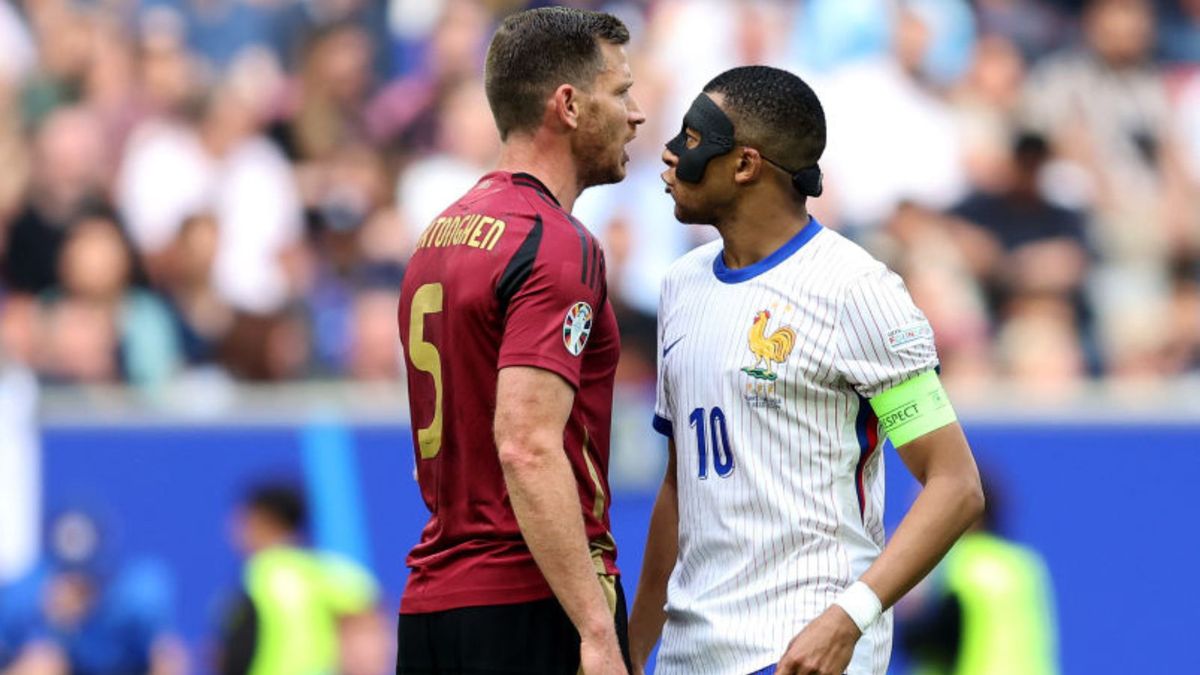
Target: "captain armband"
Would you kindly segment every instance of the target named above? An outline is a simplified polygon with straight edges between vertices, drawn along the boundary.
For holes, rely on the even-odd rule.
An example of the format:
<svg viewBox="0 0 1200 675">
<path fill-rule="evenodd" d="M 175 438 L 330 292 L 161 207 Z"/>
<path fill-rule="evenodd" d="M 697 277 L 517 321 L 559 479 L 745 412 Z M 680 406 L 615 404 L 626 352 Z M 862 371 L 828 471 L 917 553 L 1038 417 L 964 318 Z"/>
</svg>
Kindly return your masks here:
<svg viewBox="0 0 1200 675">
<path fill-rule="evenodd" d="M 936 372 L 930 370 L 887 390 L 870 399 L 870 403 L 878 418 L 883 431 L 897 448 L 917 438 L 958 420 L 954 410 Z"/>
</svg>

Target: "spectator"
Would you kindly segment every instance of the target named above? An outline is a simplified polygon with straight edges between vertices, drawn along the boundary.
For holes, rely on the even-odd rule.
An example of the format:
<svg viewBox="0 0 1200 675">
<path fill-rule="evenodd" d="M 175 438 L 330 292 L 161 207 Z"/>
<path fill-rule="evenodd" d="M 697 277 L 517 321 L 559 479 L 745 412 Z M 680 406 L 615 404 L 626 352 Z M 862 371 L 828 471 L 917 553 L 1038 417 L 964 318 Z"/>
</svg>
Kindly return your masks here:
<svg viewBox="0 0 1200 675">
<path fill-rule="evenodd" d="M 984 291 L 945 217 L 928 209 L 907 202 L 900 204 L 881 229 L 880 235 L 868 241 L 876 252 L 902 276 L 915 302 L 922 310 L 934 331 L 944 381 L 960 390 L 985 386 L 994 375 L 992 347 L 990 343 L 992 326 Z"/>
<path fill-rule="evenodd" d="M 1083 16 L 1085 46 L 1063 52 L 1039 64 L 1030 76 L 1025 115 L 1031 127 L 1048 138 L 1059 155 L 1082 168 L 1087 179 L 1084 193 L 1096 208 L 1095 236 L 1102 255 L 1114 262 L 1149 262 L 1158 265 L 1172 248 L 1194 248 L 1197 211 L 1190 199 L 1162 74 L 1150 59 L 1154 38 L 1153 12 L 1148 0 L 1090 0 Z"/>
<path fill-rule="evenodd" d="M 1062 162 L 1048 177 L 1051 199 L 1061 200 L 1073 193 L 1077 202 L 1093 208 L 1088 231 L 1100 259 L 1087 284 L 1097 312 L 1097 335 L 1113 374 L 1131 377 L 1155 376 L 1160 372 L 1164 333 L 1154 328 L 1167 322 L 1170 258 L 1196 251 L 1200 229 L 1200 211 L 1186 173 L 1161 71 L 1149 60 L 1154 41 L 1153 12 L 1148 0 L 1092 0 L 1086 7 L 1083 19 L 1085 44 L 1044 61 L 1033 70 L 1027 91 L 1026 120 L 1047 137 Z M 1074 187 L 1068 192 L 1067 176 L 1076 176 Z"/>
<path fill-rule="evenodd" d="M 136 385 L 151 387 L 162 385 L 177 371 L 181 360 L 181 347 L 178 333 L 166 306 L 156 294 L 132 286 L 136 271 L 133 253 L 113 217 L 103 213 L 86 215 L 73 225 L 63 247 L 59 264 L 61 285 L 46 295 L 46 310 L 51 319 L 52 333 L 43 369 L 65 381 L 111 381 L 124 379 Z"/>
<path fill-rule="evenodd" d="M 297 99 L 282 134 L 285 148 L 291 156 L 303 162 L 325 160 L 339 145 L 368 141 L 367 130 L 363 116 L 368 96 L 372 93 L 373 77 L 371 58 L 373 47 L 369 34 L 354 23 L 338 23 L 318 30 L 306 46 L 298 83 Z"/>
<path fill-rule="evenodd" d="M 4 251 L 3 276 L 9 287 L 19 292 L 36 293 L 49 289 L 58 282 L 58 255 L 71 223 L 89 207 L 102 202 L 105 189 L 104 160 L 106 151 L 101 130 L 95 117 L 85 109 L 74 107 L 56 111 L 45 120 L 35 139 L 34 169 L 28 198 L 10 226 Z"/>
<path fill-rule="evenodd" d="M 296 254 L 302 232 L 301 205 L 294 173 L 282 151 L 261 133 L 266 102 L 274 83 L 274 73 L 250 56 L 233 70 L 209 101 L 200 130 L 202 142 L 213 164 L 210 188 L 211 210 L 219 226 L 218 245 L 214 267 L 214 286 L 223 300 L 244 314 L 268 317 L 283 310 L 297 290 L 288 264 Z"/>
<path fill-rule="evenodd" d="M 234 316 L 231 308 L 218 297 L 211 285 L 212 269 L 217 247 L 218 226 L 210 215 L 199 215 L 185 220 L 176 238 L 168 247 L 164 256 L 163 275 L 160 282 L 170 305 L 179 331 L 184 358 L 190 366 L 202 366 L 215 363 L 220 346 L 224 341 L 232 325 Z"/>
<path fill-rule="evenodd" d="M 173 613 L 172 580 L 159 563 L 152 560 L 133 560 L 119 564 L 111 539 L 91 512 L 73 508 L 54 515 L 47 529 L 47 558 L 25 578 L 0 590 L 0 666 L 5 672 L 44 675 L 83 673 L 98 675 L 119 675 L 136 672 L 151 675 L 177 675 L 186 671 L 182 648 L 172 630 Z"/>
<path fill-rule="evenodd" d="M 975 3 L 981 32 L 986 35 L 993 35 L 1012 43 L 1025 59 L 1037 59 L 1058 48 L 1068 36 L 1069 26 L 1066 17 L 1062 14 L 1061 3 L 1055 4 L 1030 0 L 979 0 Z"/>
<path fill-rule="evenodd" d="M 1002 190 L 1011 156 L 1011 142 L 1018 124 L 1018 113 L 1026 67 L 1020 53 L 1012 43 L 1002 36 L 983 36 L 976 45 L 973 61 L 964 78 L 952 92 L 951 101 L 962 137 L 964 152 L 964 171 L 971 186 L 985 192 L 998 192 Z"/>
<path fill-rule="evenodd" d="M 407 226 L 410 248 L 447 203 L 451 203 L 473 186 L 478 179 L 494 162 L 500 146 L 481 81 L 471 78 L 455 85 L 449 91 L 441 107 L 442 119 L 437 134 L 437 151 L 410 164 L 401 176 L 397 191 L 399 208 Z"/>
<path fill-rule="evenodd" d="M 965 188 L 962 164 L 962 145 L 948 104 L 929 84 L 922 70 L 931 41 L 931 28 L 920 14 L 901 8 L 896 20 L 892 54 L 850 65 L 832 74 L 822 90 L 831 122 L 829 129 L 829 152 L 823 163 L 838 211 L 848 227 L 868 231 L 878 227 L 902 200 L 934 208 L 948 207 L 960 198 Z M 888 101 L 882 110 L 877 101 Z"/>
<path fill-rule="evenodd" d="M 977 276 L 983 280 L 994 314 L 1003 314 L 1009 296 L 1031 293 L 1052 295 L 1078 307 L 1077 317 L 1086 314 L 1082 292 L 1089 261 L 1083 215 L 1049 202 L 1041 192 L 1039 180 L 1050 154 L 1045 139 L 1034 135 L 1021 135 L 1013 144 L 1011 160 L 1000 174 L 1007 177 L 998 193 L 974 192 L 950 212 L 958 219 L 960 244 Z"/>
</svg>

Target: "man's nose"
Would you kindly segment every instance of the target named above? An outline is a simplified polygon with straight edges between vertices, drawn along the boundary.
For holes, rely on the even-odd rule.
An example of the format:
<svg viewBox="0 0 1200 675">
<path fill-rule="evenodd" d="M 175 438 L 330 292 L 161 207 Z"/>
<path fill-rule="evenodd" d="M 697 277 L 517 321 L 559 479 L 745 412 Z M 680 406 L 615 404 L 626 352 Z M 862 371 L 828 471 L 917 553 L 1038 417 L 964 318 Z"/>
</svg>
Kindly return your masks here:
<svg viewBox="0 0 1200 675">
<path fill-rule="evenodd" d="M 647 118 L 645 114 L 642 110 L 636 98 L 630 98 L 629 115 L 629 120 L 634 126 L 644 124 Z"/>
</svg>

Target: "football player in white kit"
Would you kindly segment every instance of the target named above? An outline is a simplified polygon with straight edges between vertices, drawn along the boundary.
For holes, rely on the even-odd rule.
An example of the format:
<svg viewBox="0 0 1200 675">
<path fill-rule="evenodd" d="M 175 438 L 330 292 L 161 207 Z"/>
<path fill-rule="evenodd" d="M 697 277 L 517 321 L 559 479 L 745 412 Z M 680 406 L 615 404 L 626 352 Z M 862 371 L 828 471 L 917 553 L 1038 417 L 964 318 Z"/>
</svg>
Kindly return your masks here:
<svg viewBox="0 0 1200 675">
<path fill-rule="evenodd" d="M 682 131 L 666 146 L 664 179 L 680 222 L 715 225 L 722 239 L 697 248 L 676 262 L 663 284 L 659 317 L 659 383 L 654 427 L 670 438 L 668 468 L 654 508 L 642 571 L 631 619 L 631 648 L 635 665 L 643 668 L 661 634 L 656 672 L 665 675 L 830 674 L 883 675 L 891 648 L 891 606 L 929 572 L 982 510 L 983 496 L 974 459 L 939 379 L 932 330 L 896 275 L 852 242 L 808 216 L 805 198 L 822 193 L 818 160 L 825 146 L 825 117 L 815 94 L 800 78 L 780 69 L 753 65 L 727 71 L 708 84 L 685 117 Z M 886 434 L 923 489 L 886 546 L 882 524 L 883 476 L 880 448 Z"/>
</svg>

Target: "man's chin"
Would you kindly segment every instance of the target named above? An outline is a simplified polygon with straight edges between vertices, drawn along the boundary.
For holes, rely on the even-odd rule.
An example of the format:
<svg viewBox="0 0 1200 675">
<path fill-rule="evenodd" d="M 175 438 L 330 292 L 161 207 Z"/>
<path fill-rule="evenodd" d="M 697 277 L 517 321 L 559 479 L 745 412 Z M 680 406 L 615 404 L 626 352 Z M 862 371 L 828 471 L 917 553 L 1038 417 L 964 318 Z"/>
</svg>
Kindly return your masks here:
<svg viewBox="0 0 1200 675">
<path fill-rule="evenodd" d="M 683 209 L 677 202 L 674 211 L 674 215 L 677 221 L 683 224 L 691 225 L 692 224 L 706 224 L 700 217 Z"/>
<path fill-rule="evenodd" d="M 624 180 L 627 174 L 626 168 L 622 163 L 604 172 L 597 172 L 589 182 L 589 186 L 596 186 L 619 183 Z"/>
</svg>

